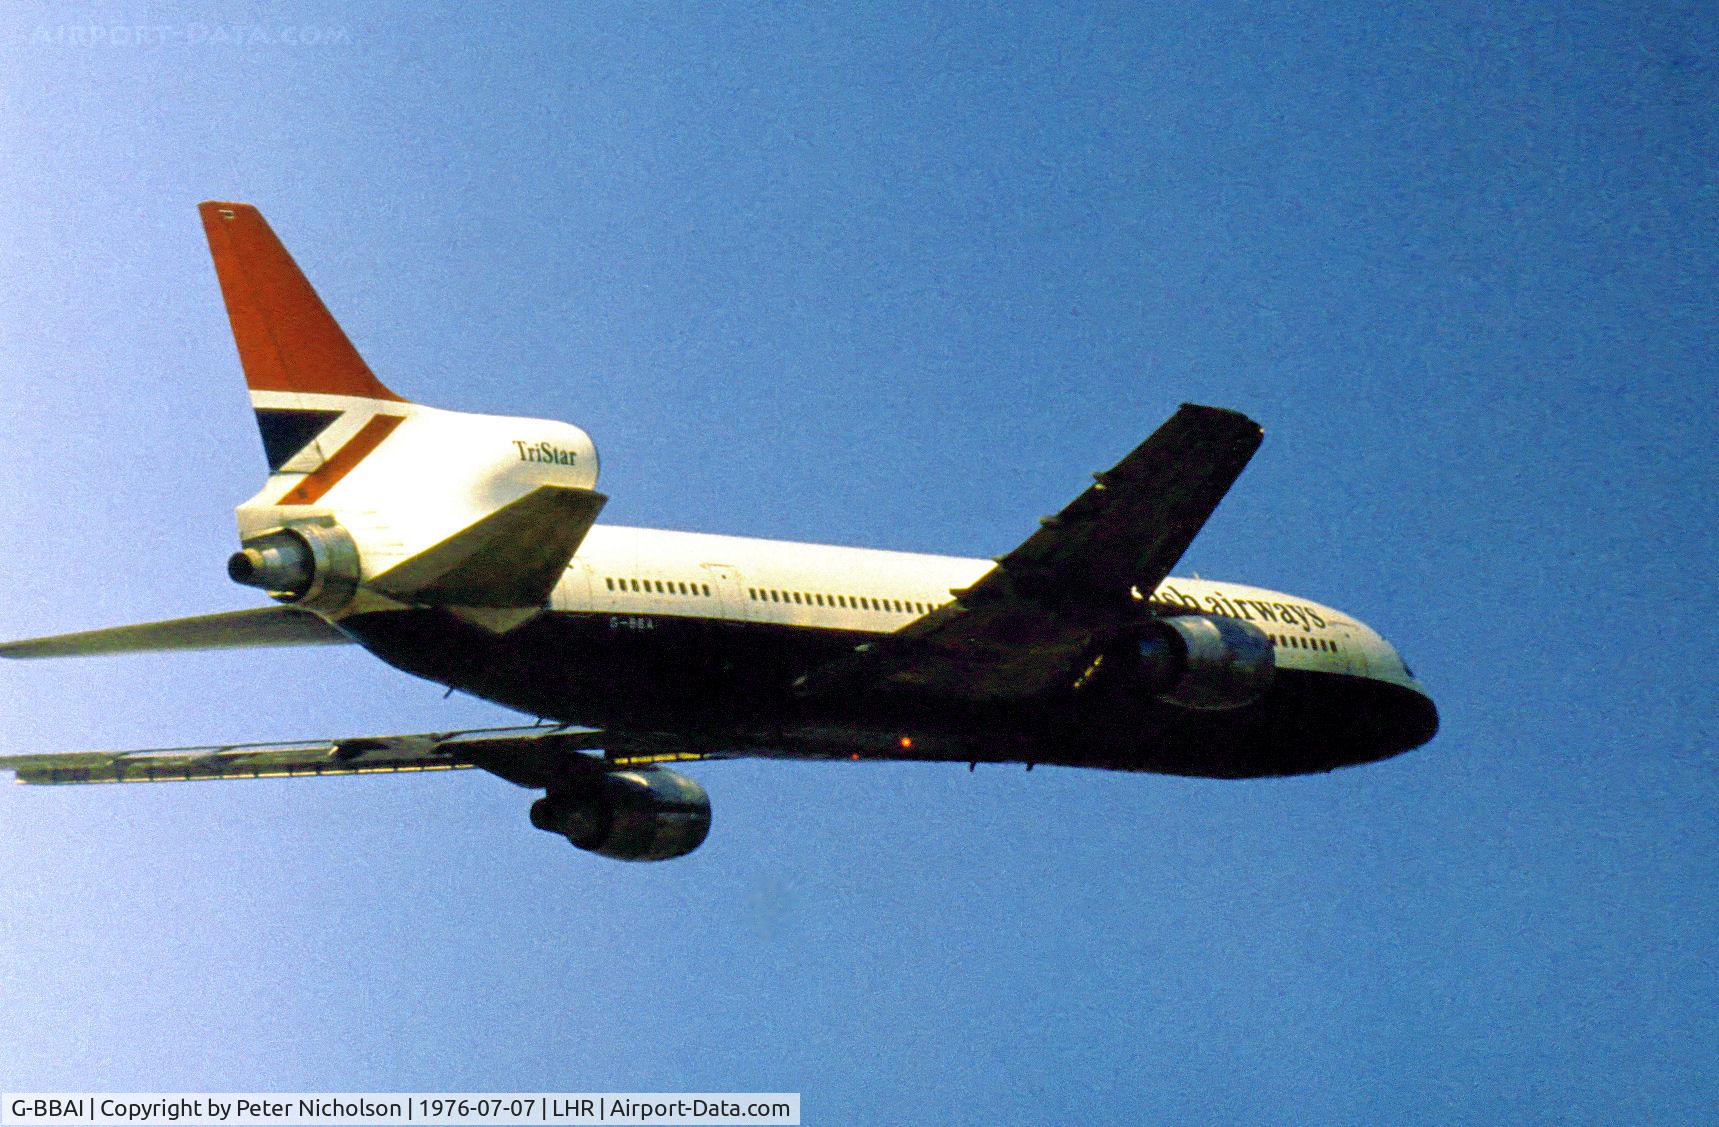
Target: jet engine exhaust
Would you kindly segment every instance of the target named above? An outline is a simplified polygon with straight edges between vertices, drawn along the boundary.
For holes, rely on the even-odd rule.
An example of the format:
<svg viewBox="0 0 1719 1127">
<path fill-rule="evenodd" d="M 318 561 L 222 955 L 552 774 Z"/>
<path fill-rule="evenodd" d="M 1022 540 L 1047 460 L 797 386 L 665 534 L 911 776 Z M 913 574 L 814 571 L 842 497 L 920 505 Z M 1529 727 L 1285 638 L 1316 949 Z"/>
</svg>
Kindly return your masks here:
<svg viewBox="0 0 1719 1127">
<path fill-rule="evenodd" d="M 349 533 L 335 524 L 308 524 L 281 529 L 247 541 L 227 562 L 228 576 L 235 582 L 265 590 L 277 598 L 317 610 L 336 611 L 348 603 L 357 589 L 360 573 L 357 550 Z"/>
<path fill-rule="evenodd" d="M 278 533 L 263 538 L 233 554 L 227 562 L 228 575 L 235 582 L 269 591 L 298 596 L 308 590 L 315 575 L 314 559 L 309 548 L 302 539 L 290 533 Z"/>
</svg>

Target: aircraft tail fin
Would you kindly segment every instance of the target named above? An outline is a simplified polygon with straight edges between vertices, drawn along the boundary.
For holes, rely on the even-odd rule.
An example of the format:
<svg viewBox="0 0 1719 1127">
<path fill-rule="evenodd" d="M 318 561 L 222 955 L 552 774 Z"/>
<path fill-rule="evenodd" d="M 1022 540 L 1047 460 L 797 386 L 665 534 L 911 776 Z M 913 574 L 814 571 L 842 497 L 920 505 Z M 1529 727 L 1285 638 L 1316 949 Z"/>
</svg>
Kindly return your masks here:
<svg viewBox="0 0 1719 1127">
<path fill-rule="evenodd" d="M 407 401 L 377 380 L 260 212 L 244 202 L 205 201 L 199 208 L 271 473 L 258 493 L 235 509 L 243 549 L 228 562 L 230 577 L 328 617 L 342 613 L 358 598 L 467 611 L 500 628 L 541 609 L 599 508 L 596 449 L 582 429 L 554 420 L 504 417 L 446 410 Z"/>
<path fill-rule="evenodd" d="M 198 205 L 270 468 L 275 473 L 303 452 L 314 466 L 327 454 L 312 445 L 348 413 L 373 414 L 380 406 L 406 402 L 383 384 L 371 371 L 259 211 L 247 203 L 209 201 Z"/>
<path fill-rule="evenodd" d="M 401 402 L 401 398 L 377 380 L 259 211 L 252 204 L 210 201 L 198 205 L 248 385 L 252 391 L 335 395 Z"/>
</svg>

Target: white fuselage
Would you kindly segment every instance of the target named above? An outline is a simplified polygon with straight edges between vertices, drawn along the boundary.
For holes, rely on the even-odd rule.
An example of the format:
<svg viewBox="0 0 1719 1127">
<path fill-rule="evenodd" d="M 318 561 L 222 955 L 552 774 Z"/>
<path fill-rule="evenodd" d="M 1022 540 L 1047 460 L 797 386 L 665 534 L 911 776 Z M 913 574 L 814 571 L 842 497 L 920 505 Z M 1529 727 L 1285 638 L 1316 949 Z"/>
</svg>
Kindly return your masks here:
<svg viewBox="0 0 1719 1127">
<path fill-rule="evenodd" d="M 611 614 L 622 628 L 645 627 L 656 617 L 715 619 L 816 629 L 889 634 L 944 603 L 996 566 L 989 560 L 652 529 L 600 525 L 593 527 L 553 594 L 553 610 Z M 1155 604 L 1175 604 L 1253 622 L 1273 640 L 1277 664 L 1283 668 L 1367 677 L 1422 691 L 1393 647 L 1371 628 L 1340 610 L 1296 596 L 1243 584 L 1172 576 L 1147 597 Z"/>
</svg>

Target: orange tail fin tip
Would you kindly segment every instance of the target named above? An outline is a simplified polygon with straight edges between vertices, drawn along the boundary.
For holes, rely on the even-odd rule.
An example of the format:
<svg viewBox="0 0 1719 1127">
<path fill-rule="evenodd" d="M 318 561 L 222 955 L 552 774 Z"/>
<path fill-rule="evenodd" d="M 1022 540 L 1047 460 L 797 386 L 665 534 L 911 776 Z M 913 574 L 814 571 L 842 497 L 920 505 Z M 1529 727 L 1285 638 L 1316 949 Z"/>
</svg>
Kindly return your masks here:
<svg viewBox="0 0 1719 1127">
<path fill-rule="evenodd" d="M 375 377 L 258 210 L 246 203 L 210 201 L 198 205 L 248 386 L 253 391 L 323 394 L 405 402 Z"/>
</svg>

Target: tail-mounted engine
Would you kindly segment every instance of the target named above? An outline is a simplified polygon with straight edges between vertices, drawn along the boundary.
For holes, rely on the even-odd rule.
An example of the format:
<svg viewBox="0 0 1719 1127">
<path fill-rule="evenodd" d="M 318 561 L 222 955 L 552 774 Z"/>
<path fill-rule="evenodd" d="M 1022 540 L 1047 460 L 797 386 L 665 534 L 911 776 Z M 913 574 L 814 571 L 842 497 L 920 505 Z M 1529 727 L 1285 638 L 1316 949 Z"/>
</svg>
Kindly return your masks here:
<svg viewBox="0 0 1719 1127">
<path fill-rule="evenodd" d="M 299 524 L 247 540 L 241 550 L 228 558 L 228 574 L 235 582 L 263 589 L 280 599 L 330 613 L 340 610 L 351 600 L 361 579 L 358 551 L 350 534 L 337 524 Z"/>
<path fill-rule="evenodd" d="M 332 618 L 373 594 L 393 604 L 445 608 L 499 634 L 529 620 L 545 605 L 605 499 L 594 491 L 599 469 L 595 448 L 586 432 L 565 422 L 446 411 L 411 402 L 385 385 L 369 368 L 256 208 L 239 202 L 207 201 L 200 208 L 270 473 L 259 492 L 235 510 L 242 547 L 227 565 L 232 579 Z"/>
<path fill-rule="evenodd" d="M 1143 632 L 1100 660 L 1104 665 L 1119 664 L 1125 672 L 1108 680 L 1143 685 L 1149 693 L 1167 702 L 1196 710 L 1223 710 L 1247 706 L 1260 698 L 1271 687 L 1275 672 L 1274 650 L 1270 639 L 1254 624 L 1222 616 L 1184 615 L 1159 618 Z"/>
<path fill-rule="evenodd" d="M 535 828 L 564 835 L 576 847 L 614 859 L 629 861 L 662 861 L 690 854 L 706 839 L 711 823 L 711 807 L 705 790 L 694 780 L 665 768 L 650 766 L 602 773 L 587 786 L 569 790 L 554 790 L 533 804 L 529 815 Z"/>
<path fill-rule="evenodd" d="M 278 472 L 262 493 L 237 509 L 243 547 L 227 561 L 230 578 L 329 617 L 341 615 L 367 594 L 401 605 L 451 608 L 499 634 L 533 617 L 546 603 L 606 499 L 588 486 L 596 477 L 594 448 L 579 428 L 551 421 L 505 419 L 415 408 L 415 415 L 384 416 L 398 420 L 359 468 L 338 478 L 313 510 L 291 499 L 305 492 L 303 482 Z M 555 441 L 501 440 L 508 434 L 552 435 Z"/>
</svg>

